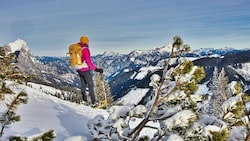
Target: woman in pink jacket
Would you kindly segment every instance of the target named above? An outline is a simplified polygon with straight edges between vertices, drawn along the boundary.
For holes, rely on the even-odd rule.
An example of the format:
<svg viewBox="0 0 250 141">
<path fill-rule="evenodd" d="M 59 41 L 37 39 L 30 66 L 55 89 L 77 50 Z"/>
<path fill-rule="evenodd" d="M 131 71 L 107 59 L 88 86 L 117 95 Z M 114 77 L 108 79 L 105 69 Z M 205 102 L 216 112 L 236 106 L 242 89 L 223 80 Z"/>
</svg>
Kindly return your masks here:
<svg viewBox="0 0 250 141">
<path fill-rule="evenodd" d="M 90 53 L 89 48 L 89 41 L 87 37 L 86 36 L 82 36 L 80 39 L 80 42 L 78 43 L 82 48 L 82 62 L 86 62 L 87 65 L 77 70 L 78 74 L 79 74 L 81 82 L 81 92 L 83 97 L 83 101 L 86 102 L 87 102 L 86 87 L 88 87 L 89 91 L 89 95 L 91 98 L 91 102 L 93 106 L 96 104 L 96 101 L 94 93 L 94 84 L 92 78 L 91 72 L 89 71 L 93 70 L 97 72 L 103 73 L 103 69 L 99 68 L 96 67 L 92 62 Z"/>
</svg>

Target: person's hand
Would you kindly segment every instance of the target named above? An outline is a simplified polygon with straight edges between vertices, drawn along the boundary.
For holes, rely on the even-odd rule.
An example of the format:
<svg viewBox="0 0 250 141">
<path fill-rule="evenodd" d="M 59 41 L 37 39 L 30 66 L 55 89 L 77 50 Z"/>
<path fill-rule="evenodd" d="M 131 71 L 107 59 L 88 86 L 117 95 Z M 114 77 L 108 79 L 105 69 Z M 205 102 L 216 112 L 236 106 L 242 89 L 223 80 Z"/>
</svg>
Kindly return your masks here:
<svg viewBox="0 0 250 141">
<path fill-rule="evenodd" d="M 95 71 L 98 72 L 103 73 L 103 69 L 101 68 L 96 68 Z"/>
</svg>

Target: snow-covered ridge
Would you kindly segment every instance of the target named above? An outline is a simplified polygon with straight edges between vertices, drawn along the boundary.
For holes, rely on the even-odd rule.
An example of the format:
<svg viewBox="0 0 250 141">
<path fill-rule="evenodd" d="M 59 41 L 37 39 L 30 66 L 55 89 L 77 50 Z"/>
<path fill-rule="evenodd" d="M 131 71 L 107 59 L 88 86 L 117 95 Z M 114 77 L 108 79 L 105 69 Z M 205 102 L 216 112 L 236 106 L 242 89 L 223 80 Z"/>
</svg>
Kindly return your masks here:
<svg viewBox="0 0 250 141">
<path fill-rule="evenodd" d="M 29 49 L 28 45 L 25 41 L 21 39 L 19 39 L 15 40 L 15 41 L 8 44 L 8 45 L 11 49 L 12 52 L 19 51 L 22 49 L 26 50 L 24 51 L 29 51 Z"/>
<path fill-rule="evenodd" d="M 197 50 L 193 50 L 192 52 L 196 54 L 199 54 L 201 56 L 211 56 L 211 54 L 213 58 L 216 54 L 218 56 L 216 57 L 223 55 L 224 55 L 229 52 L 239 52 L 240 50 L 232 48 L 226 47 L 224 48 L 217 49 L 211 48 L 201 48 Z"/>
<path fill-rule="evenodd" d="M 110 52 L 106 51 L 101 55 L 106 56 L 112 56 L 116 55 L 114 56 L 119 55 L 117 56 L 122 55 L 116 52 Z"/>
<path fill-rule="evenodd" d="M 164 52 L 171 52 L 172 50 L 172 44 L 170 44 L 159 48 L 155 48 L 157 51 L 158 49 L 158 51 L 163 53 Z"/>
</svg>

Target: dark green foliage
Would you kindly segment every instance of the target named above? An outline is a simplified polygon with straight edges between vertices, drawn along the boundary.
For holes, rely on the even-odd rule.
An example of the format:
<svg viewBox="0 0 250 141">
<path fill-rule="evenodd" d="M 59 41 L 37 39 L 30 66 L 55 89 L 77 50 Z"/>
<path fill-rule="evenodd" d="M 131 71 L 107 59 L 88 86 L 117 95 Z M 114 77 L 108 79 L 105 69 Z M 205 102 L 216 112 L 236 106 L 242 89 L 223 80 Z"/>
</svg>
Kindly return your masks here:
<svg viewBox="0 0 250 141">
<path fill-rule="evenodd" d="M 190 94 L 198 89 L 198 87 L 196 83 L 192 81 L 188 82 L 190 83 L 186 83 L 181 86 L 180 85 L 180 90 L 183 90 L 186 94 Z"/>
<path fill-rule="evenodd" d="M 141 137 L 138 141 L 149 141 L 151 139 L 147 136 L 143 136 L 145 137 Z"/>
<path fill-rule="evenodd" d="M 177 57 L 182 55 L 190 51 L 191 50 L 189 45 L 183 45 L 183 42 L 180 36 L 174 36 L 173 38 L 172 51 L 170 57 L 170 58 L 175 56 Z"/>
<path fill-rule="evenodd" d="M 241 96 L 244 103 L 246 103 L 250 101 L 250 96 L 249 96 L 245 93 L 244 92 Z"/>
<path fill-rule="evenodd" d="M 44 141 L 53 141 L 56 136 L 55 132 L 52 130 L 50 130 L 46 132 L 41 134 L 42 135 L 33 138 L 32 141 L 41 141 L 39 140 Z"/>
<path fill-rule="evenodd" d="M 11 93 L 9 94 L 14 93 L 7 87 L 6 86 L 6 82 L 5 84 L 3 81 L 2 86 L 0 90 L 0 93 Z"/>
<path fill-rule="evenodd" d="M 178 49 L 183 43 L 183 42 L 180 36 L 174 36 L 173 39 L 173 46 L 176 46 Z"/>
<path fill-rule="evenodd" d="M 184 61 L 179 64 L 181 66 L 176 69 L 176 73 L 179 75 L 183 75 L 190 72 L 192 69 L 194 65 L 193 62 L 189 61 Z"/>
<path fill-rule="evenodd" d="M 234 87 L 235 91 L 234 91 L 233 95 L 236 94 L 238 94 L 242 92 L 242 86 L 240 82 L 237 82 Z"/>
<path fill-rule="evenodd" d="M 244 112 L 244 108 L 245 110 L 244 106 L 243 101 L 240 101 L 235 104 L 237 108 L 232 109 L 232 111 L 231 111 L 235 116 L 235 118 L 240 120 Z"/>
<path fill-rule="evenodd" d="M 9 137 L 9 140 L 12 141 L 27 141 L 27 138 L 26 137 L 16 136 L 13 136 Z"/>
<path fill-rule="evenodd" d="M 29 139 L 26 137 L 17 136 L 13 136 L 9 137 L 9 140 L 12 141 L 53 141 L 55 139 L 56 135 L 54 131 L 52 130 L 48 130 L 50 131 L 45 132 L 30 139 Z"/>
<path fill-rule="evenodd" d="M 20 116 L 15 113 L 15 112 L 17 108 L 20 104 L 26 104 L 28 100 L 28 97 L 26 93 L 24 92 L 20 92 L 18 95 L 13 98 L 14 99 L 6 103 L 7 108 L 6 111 L 6 112 L 1 113 L 0 118 L 1 127 L 0 136 L 0 138 L 3 134 L 4 129 L 8 127 L 11 124 L 15 122 L 20 121 Z"/>
<path fill-rule="evenodd" d="M 0 88 L 0 100 L 4 100 L 5 96 L 6 93 L 10 93 L 9 94 L 13 93 L 7 86 L 6 88 L 6 83 L 3 82 L 1 87 Z M 1 83 L 0 82 L 0 84 L 1 84 Z"/>
<path fill-rule="evenodd" d="M 192 68 L 193 70 L 194 66 L 193 62 L 185 60 L 182 62 L 177 67 L 177 68 L 172 71 L 172 77 L 177 80 L 174 80 L 181 85 L 179 85 L 179 90 L 183 90 L 185 93 L 190 94 L 197 90 L 198 88 L 197 84 L 204 78 L 206 74 L 205 73 L 204 69 L 201 67 L 197 67 L 192 73 Z M 191 79 L 190 79 L 187 81 L 186 81 L 182 79 L 186 77 L 186 75 L 191 75 Z"/>
<path fill-rule="evenodd" d="M 212 140 L 215 141 L 226 141 L 229 137 L 229 132 L 225 129 L 221 130 L 223 131 L 217 132 L 211 132 L 212 136 Z"/>
<path fill-rule="evenodd" d="M 192 79 L 193 81 L 194 79 L 195 83 L 199 83 L 202 79 L 204 79 L 206 75 L 205 71 L 203 67 L 198 66 L 198 67 L 193 74 Z"/>
</svg>

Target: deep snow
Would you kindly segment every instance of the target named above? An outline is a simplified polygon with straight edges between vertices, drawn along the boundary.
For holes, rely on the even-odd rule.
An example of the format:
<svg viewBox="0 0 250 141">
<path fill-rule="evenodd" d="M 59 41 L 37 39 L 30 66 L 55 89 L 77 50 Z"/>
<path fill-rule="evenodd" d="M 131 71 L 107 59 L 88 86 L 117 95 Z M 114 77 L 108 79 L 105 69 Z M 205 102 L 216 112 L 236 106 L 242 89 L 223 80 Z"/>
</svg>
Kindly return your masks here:
<svg viewBox="0 0 250 141">
<path fill-rule="evenodd" d="M 4 135 L 0 140 L 3 139 L 3 140 L 8 136 L 12 135 L 31 136 L 45 132 L 51 129 L 55 131 L 56 135 L 55 141 L 64 141 L 62 140 L 71 141 L 69 140 L 80 141 L 84 140 L 86 141 L 91 140 L 87 126 L 87 122 L 91 119 L 93 119 L 96 115 L 100 114 L 107 118 L 109 114 L 109 111 L 101 109 L 94 109 L 88 106 L 85 106 L 81 104 L 74 103 L 60 99 L 51 95 L 46 94 L 47 92 L 54 93 L 60 91 L 54 88 L 42 85 L 31 83 L 29 83 L 30 87 L 22 85 L 14 84 L 12 82 L 8 82 L 8 85 L 11 85 L 11 89 L 16 93 L 18 93 L 21 91 L 25 91 L 28 95 L 29 99 L 27 104 L 20 105 L 17 110 L 17 114 L 21 116 L 21 121 L 11 124 L 10 128 L 6 128 Z M 147 93 L 148 89 L 137 89 L 132 91 L 121 99 L 119 103 L 128 104 L 137 104 L 146 93 Z M 5 108 L 3 103 L 0 103 L 1 108 Z M 144 134 L 149 134 L 150 132 L 149 130 Z M 10 95 L 8 98 L 12 97 Z"/>
</svg>

